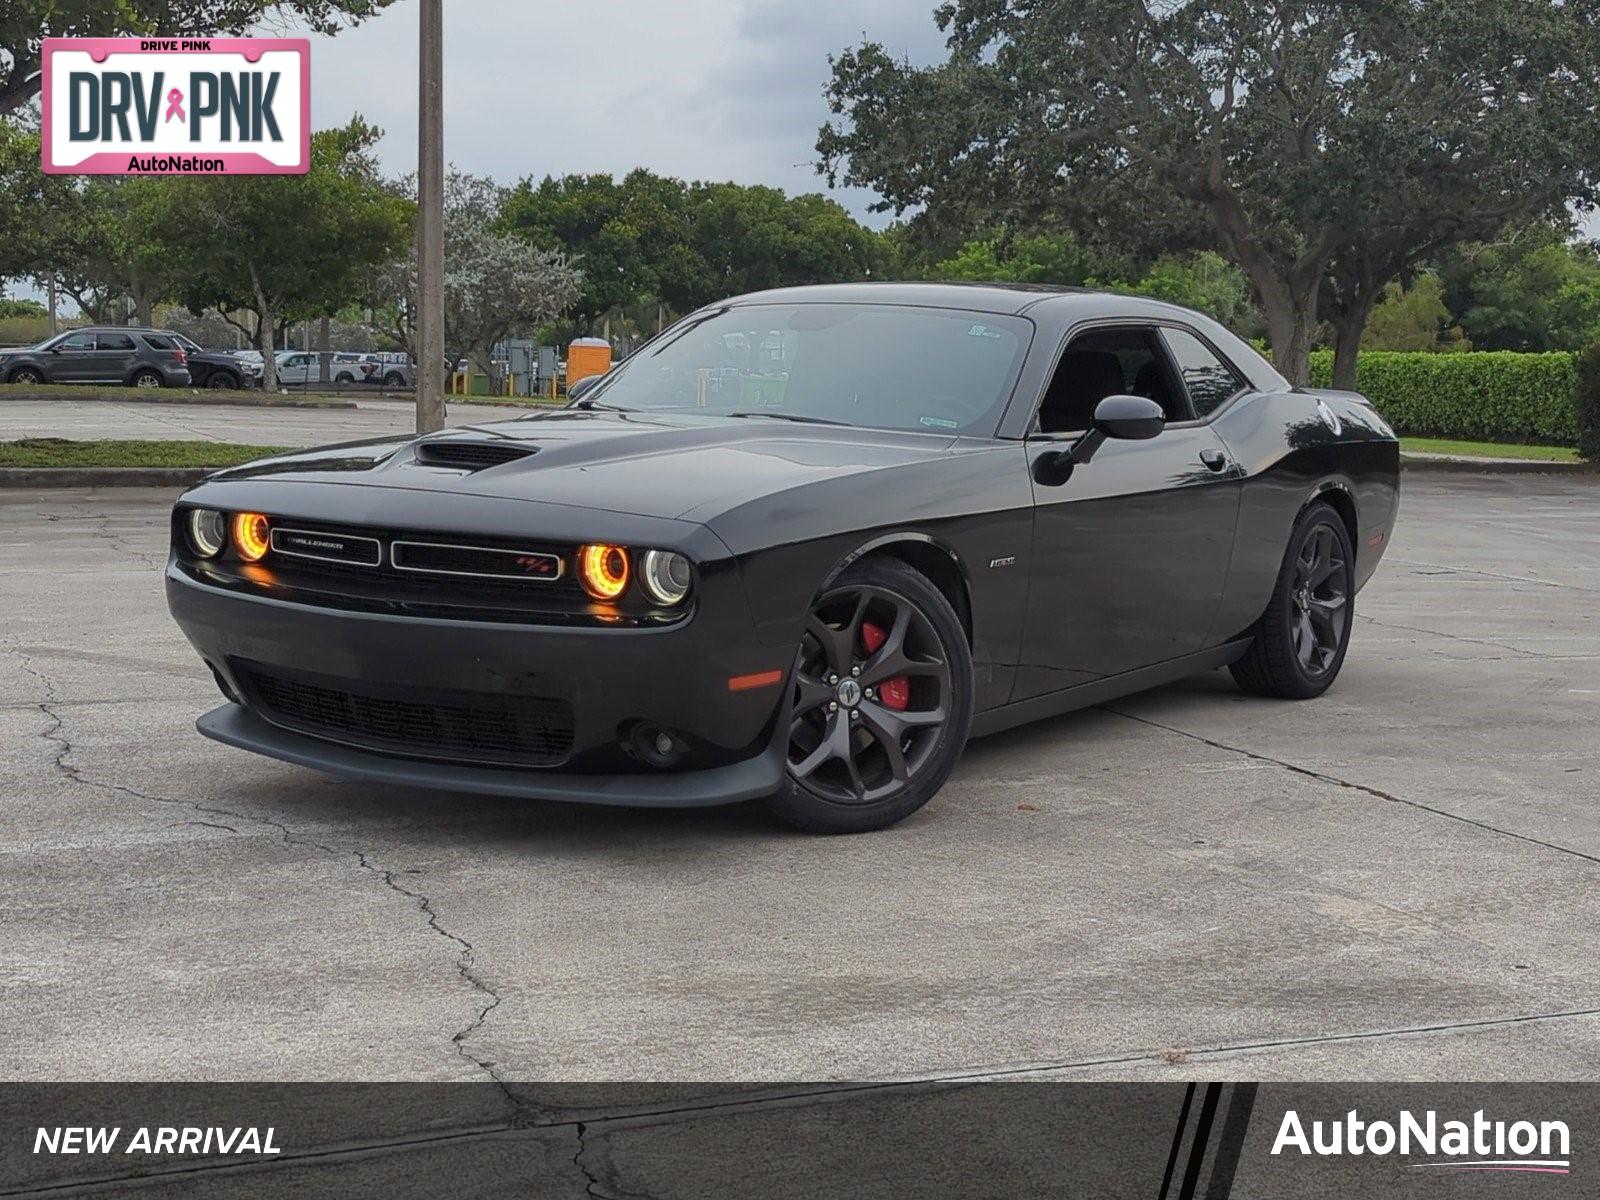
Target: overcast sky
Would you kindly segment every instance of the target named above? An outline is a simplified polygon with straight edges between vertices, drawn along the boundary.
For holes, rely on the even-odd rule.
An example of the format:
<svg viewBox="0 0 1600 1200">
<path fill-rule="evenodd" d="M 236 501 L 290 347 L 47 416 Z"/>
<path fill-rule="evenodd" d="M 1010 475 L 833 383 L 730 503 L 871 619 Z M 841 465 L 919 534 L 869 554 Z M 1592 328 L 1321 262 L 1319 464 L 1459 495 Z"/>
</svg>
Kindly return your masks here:
<svg viewBox="0 0 1600 1200">
<path fill-rule="evenodd" d="M 869 37 L 921 63 L 939 58 L 943 40 L 932 19 L 934 0 L 595 0 L 453 0 L 445 5 L 445 139 L 447 159 L 464 169 L 511 183 L 523 177 L 580 172 L 624 173 L 637 165 L 680 178 L 771 184 L 795 192 L 828 190 L 814 169 L 816 130 L 829 117 L 821 92 L 828 75 L 827 56 Z M 312 39 L 313 127 L 341 124 L 357 111 L 386 131 L 380 150 L 384 165 L 396 174 L 415 168 L 418 0 L 400 0 L 377 17 L 332 37 Z M 870 194 L 832 193 L 863 218 Z"/>
</svg>

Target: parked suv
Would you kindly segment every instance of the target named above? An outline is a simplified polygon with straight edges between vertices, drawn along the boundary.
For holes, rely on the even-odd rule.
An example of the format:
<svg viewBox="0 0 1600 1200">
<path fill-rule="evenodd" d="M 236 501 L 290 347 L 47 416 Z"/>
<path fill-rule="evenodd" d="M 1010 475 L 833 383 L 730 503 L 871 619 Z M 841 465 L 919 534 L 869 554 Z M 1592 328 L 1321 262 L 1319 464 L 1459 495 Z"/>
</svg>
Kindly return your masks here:
<svg viewBox="0 0 1600 1200">
<path fill-rule="evenodd" d="M 0 380 L 10 383 L 110 383 L 146 387 L 182 387 L 192 382 L 185 351 L 170 342 L 170 337 L 151 340 L 153 330 L 122 327 L 88 327 L 56 335 L 33 347 L 0 353 Z"/>
<path fill-rule="evenodd" d="M 159 349 L 178 349 L 184 352 L 192 383 L 197 387 L 219 389 L 236 389 L 246 386 L 256 386 L 259 382 L 259 372 L 251 375 L 233 354 L 222 351 L 207 351 L 185 335 L 169 330 L 156 330 L 142 333 L 144 340 Z"/>
</svg>

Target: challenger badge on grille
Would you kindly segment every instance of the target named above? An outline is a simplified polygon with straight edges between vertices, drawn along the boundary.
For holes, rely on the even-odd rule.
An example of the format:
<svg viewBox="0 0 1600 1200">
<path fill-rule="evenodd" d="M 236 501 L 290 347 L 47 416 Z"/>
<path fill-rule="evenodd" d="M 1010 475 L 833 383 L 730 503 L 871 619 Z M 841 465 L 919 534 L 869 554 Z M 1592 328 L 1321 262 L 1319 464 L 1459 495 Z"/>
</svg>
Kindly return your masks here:
<svg viewBox="0 0 1600 1200">
<path fill-rule="evenodd" d="M 279 527 L 271 531 L 271 547 L 276 553 L 290 556 L 370 566 L 378 566 L 382 559 L 381 544 L 373 538 L 344 534 Z"/>
</svg>

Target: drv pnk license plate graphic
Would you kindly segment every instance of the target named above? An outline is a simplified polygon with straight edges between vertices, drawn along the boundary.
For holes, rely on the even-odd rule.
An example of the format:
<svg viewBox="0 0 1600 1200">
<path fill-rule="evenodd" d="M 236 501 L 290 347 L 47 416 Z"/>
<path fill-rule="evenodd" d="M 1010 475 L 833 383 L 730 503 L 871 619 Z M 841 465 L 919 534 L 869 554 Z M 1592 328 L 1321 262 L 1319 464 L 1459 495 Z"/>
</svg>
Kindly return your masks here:
<svg viewBox="0 0 1600 1200">
<path fill-rule="evenodd" d="M 300 39 L 204 38 L 47 38 L 42 45 L 42 168 L 53 174 L 300 174 L 309 170 L 309 40 Z"/>
</svg>

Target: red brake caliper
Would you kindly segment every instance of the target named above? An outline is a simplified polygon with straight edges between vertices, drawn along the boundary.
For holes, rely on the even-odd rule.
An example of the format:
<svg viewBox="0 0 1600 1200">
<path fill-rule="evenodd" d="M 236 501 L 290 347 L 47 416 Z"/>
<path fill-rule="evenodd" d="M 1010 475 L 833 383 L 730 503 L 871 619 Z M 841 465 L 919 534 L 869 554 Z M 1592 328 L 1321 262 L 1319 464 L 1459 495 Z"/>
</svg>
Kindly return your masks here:
<svg viewBox="0 0 1600 1200">
<path fill-rule="evenodd" d="M 907 676 L 899 675 L 882 682 L 879 688 L 879 698 L 886 707 L 898 711 L 905 711 L 909 702 L 909 681 Z M 863 622 L 861 635 L 864 648 L 868 656 L 874 654 L 887 640 L 887 631 L 872 622 Z"/>
</svg>

